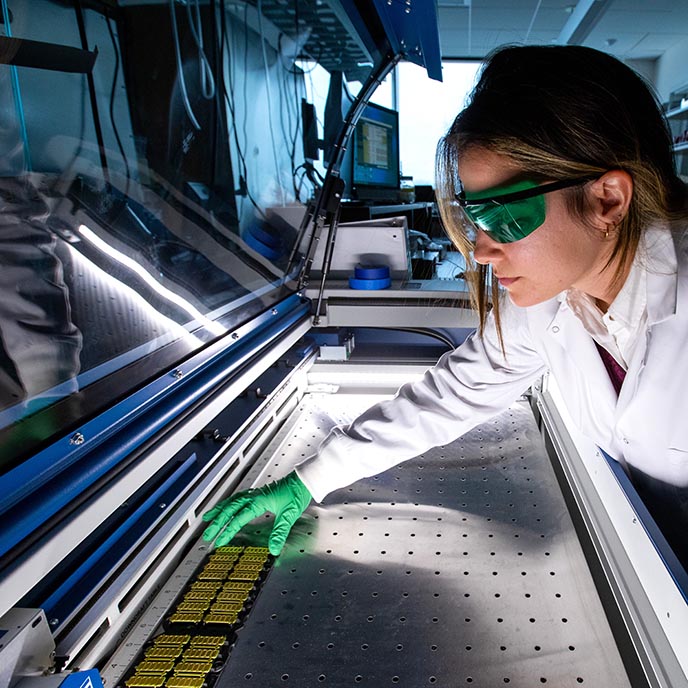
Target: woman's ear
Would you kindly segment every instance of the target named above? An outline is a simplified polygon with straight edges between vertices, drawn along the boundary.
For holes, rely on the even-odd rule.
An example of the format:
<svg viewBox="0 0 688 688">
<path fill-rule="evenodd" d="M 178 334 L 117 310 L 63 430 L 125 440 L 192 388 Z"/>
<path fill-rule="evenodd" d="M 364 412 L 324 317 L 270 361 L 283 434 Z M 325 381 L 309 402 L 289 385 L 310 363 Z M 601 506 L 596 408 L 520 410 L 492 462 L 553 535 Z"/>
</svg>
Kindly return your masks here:
<svg viewBox="0 0 688 688">
<path fill-rule="evenodd" d="M 632 198 L 634 185 L 631 175 L 627 171 L 617 169 L 608 171 L 596 180 L 589 186 L 590 196 L 591 219 L 597 228 L 605 230 L 610 226 L 617 226 L 626 215 Z"/>
</svg>

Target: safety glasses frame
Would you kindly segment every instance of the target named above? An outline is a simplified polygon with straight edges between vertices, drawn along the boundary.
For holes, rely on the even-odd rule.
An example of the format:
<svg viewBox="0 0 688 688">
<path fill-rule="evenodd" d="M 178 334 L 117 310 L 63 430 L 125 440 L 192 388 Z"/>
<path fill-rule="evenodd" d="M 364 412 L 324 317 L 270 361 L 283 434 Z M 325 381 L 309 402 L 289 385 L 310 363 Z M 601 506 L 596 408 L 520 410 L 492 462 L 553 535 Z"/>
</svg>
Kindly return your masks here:
<svg viewBox="0 0 688 688">
<path fill-rule="evenodd" d="M 577 178 L 557 181 L 544 184 L 539 184 L 531 188 L 504 194 L 499 194 L 482 197 L 473 193 L 468 194 L 463 190 L 456 194 L 456 198 L 462 208 L 477 205 L 483 205 L 493 202 L 502 205 L 521 200 L 524 200 L 555 191 L 579 185 L 593 180 L 597 178 L 596 176 L 586 176 Z"/>
<path fill-rule="evenodd" d="M 480 229 L 494 240 L 500 243 L 512 243 L 526 237 L 545 222 L 545 210 L 544 201 L 540 200 L 533 201 L 537 204 L 534 209 L 535 223 L 530 225 L 521 223 L 514 218 L 508 206 L 514 203 L 536 198 L 548 193 L 586 183 L 597 178 L 596 176 L 581 177 L 540 184 L 534 182 L 532 187 L 499 194 L 490 193 L 491 189 L 475 193 L 466 193 L 463 189 L 456 194 L 456 198 L 469 225 L 475 229 Z M 480 223 L 473 208 L 484 207 L 484 213 L 491 214 L 502 212 L 501 219 L 511 218 L 498 229 L 491 229 Z M 507 189 L 529 182 L 525 181 L 503 185 Z"/>
</svg>

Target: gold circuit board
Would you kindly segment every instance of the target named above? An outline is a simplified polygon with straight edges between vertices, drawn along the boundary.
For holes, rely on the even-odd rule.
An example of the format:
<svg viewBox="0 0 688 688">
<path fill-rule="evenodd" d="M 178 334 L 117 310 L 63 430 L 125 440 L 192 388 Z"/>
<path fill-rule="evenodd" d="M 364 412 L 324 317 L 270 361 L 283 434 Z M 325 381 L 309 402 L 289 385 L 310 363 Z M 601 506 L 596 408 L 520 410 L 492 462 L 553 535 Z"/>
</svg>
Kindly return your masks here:
<svg viewBox="0 0 688 688">
<path fill-rule="evenodd" d="M 217 548 L 210 554 L 177 599 L 163 623 L 161 630 L 142 650 L 124 682 L 127 688 L 207 688 L 227 660 L 235 632 L 243 622 L 268 572 L 273 559 L 266 547 L 231 545 Z"/>
</svg>

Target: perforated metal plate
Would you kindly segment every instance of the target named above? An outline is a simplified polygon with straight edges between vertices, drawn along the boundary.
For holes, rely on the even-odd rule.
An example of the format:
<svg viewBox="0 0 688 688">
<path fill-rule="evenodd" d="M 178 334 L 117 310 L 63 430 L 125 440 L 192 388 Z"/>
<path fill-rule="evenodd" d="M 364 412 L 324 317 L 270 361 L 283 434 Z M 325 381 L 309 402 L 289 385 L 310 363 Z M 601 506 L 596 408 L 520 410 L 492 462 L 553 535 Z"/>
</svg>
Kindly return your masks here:
<svg viewBox="0 0 688 688">
<path fill-rule="evenodd" d="M 296 525 L 237 640 L 218 687 L 335 686 L 500 686 L 629 686 L 628 681 L 572 525 L 529 407 L 521 402 L 504 415 L 480 427 L 454 443 L 330 495 L 323 505 L 312 505 Z M 372 402 L 370 396 L 309 395 L 291 425 L 279 434 L 247 480 L 260 482 L 280 476 L 313 451 L 333 423 L 347 421 Z M 248 527 L 253 538 L 266 538 L 271 520 L 261 519 Z"/>
</svg>

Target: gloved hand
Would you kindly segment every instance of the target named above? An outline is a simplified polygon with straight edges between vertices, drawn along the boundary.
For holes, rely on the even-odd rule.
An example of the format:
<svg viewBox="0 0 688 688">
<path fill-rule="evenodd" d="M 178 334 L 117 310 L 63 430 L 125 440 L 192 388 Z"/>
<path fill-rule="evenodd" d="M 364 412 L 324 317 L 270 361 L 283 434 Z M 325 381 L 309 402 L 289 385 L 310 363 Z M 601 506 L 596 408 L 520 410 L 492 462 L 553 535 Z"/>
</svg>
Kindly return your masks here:
<svg viewBox="0 0 688 688">
<path fill-rule="evenodd" d="M 293 525 L 310 503 L 312 496 L 296 473 L 293 471 L 283 478 L 259 488 L 246 490 L 220 502 L 202 516 L 204 521 L 212 521 L 203 534 L 204 540 L 209 541 L 216 539 L 216 546 L 222 546 L 230 542 L 239 530 L 250 521 L 268 511 L 276 514 L 268 545 L 271 554 L 278 555 L 281 551 Z"/>
</svg>

